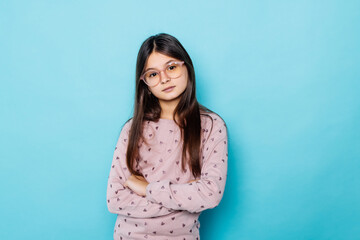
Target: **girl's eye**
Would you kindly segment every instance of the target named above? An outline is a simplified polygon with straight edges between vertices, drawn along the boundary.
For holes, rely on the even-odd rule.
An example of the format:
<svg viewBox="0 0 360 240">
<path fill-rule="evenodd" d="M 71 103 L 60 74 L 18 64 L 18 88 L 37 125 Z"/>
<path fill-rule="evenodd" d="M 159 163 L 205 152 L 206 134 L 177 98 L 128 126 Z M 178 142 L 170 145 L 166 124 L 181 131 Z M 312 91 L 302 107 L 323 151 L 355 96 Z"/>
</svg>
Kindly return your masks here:
<svg viewBox="0 0 360 240">
<path fill-rule="evenodd" d="M 155 72 L 151 72 L 153 73 L 149 73 L 148 76 L 150 78 L 154 77 L 158 74 Z"/>
<path fill-rule="evenodd" d="M 177 66 L 176 64 L 173 64 L 169 66 L 168 69 L 169 70 L 175 70 Z"/>
</svg>

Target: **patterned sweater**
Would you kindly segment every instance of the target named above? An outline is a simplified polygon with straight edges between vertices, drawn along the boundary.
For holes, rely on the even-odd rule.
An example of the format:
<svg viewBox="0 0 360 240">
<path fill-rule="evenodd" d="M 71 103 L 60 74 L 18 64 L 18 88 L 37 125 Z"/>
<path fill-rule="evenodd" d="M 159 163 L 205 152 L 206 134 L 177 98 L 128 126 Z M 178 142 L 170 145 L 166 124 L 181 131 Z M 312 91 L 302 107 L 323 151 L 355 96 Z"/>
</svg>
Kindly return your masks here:
<svg viewBox="0 0 360 240">
<path fill-rule="evenodd" d="M 117 218 L 114 229 L 114 239 L 154 239 L 158 240 L 167 239 L 200 239 L 199 232 L 200 223 L 198 219 L 201 212 L 207 209 L 217 207 L 223 195 L 227 174 L 228 143 L 227 129 L 224 121 L 216 113 L 206 113 L 211 117 L 201 114 L 201 144 L 200 148 L 201 154 L 201 175 L 195 182 L 188 182 L 195 179 L 187 165 L 185 171 L 181 170 L 182 143 L 180 129 L 173 120 L 160 118 L 158 122 L 148 121 L 144 122 L 143 136 L 148 144 L 143 141 L 138 142 L 140 157 L 135 169 L 139 170 L 150 184 L 146 187 L 146 196 L 140 196 L 123 185 L 127 178 L 131 175 L 126 165 L 126 153 L 128 136 L 132 121 L 131 118 L 122 128 L 114 153 L 107 186 L 107 205 L 110 212 L 117 214 Z"/>
</svg>

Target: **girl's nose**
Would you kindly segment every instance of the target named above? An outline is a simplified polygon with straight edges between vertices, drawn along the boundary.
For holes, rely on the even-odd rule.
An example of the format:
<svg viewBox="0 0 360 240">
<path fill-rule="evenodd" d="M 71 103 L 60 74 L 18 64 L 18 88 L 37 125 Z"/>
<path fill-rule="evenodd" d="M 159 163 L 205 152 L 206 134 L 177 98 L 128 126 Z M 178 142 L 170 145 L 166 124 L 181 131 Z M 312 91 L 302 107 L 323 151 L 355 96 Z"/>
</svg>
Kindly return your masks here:
<svg viewBox="0 0 360 240">
<path fill-rule="evenodd" d="M 161 81 L 162 83 L 166 83 L 166 82 L 170 81 L 170 79 L 165 72 L 166 71 L 161 71 L 160 73 Z"/>
</svg>

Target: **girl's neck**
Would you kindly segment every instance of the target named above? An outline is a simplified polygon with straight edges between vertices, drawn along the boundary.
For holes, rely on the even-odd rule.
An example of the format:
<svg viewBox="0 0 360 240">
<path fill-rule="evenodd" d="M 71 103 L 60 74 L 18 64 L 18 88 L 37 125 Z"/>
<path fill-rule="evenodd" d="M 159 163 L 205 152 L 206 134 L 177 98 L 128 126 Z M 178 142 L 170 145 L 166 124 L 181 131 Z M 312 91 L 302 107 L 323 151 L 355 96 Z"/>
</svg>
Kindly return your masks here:
<svg viewBox="0 0 360 240">
<path fill-rule="evenodd" d="M 165 119 L 169 119 L 173 120 L 173 114 L 176 107 L 179 101 L 180 100 L 174 101 L 164 101 L 160 100 L 159 102 L 161 107 L 161 113 L 160 118 Z"/>
</svg>

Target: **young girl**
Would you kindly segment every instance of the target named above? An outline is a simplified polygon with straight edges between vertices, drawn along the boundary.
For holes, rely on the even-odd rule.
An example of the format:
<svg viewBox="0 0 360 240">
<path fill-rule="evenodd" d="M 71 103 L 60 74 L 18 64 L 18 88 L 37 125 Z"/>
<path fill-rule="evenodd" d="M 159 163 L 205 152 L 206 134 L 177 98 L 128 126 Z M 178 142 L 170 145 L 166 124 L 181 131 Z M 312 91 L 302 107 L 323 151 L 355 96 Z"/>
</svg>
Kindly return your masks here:
<svg viewBox="0 0 360 240">
<path fill-rule="evenodd" d="M 167 239 L 200 239 L 199 232 L 200 224 L 198 218 L 201 212 L 207 209 L 216 207 L 223 196 L 227 174 L 228 142 L 226 125 L 221 117 L 198 103 L 195 94 L 195 74 L 192 62 L 187 52 L 178 40 L 169 34 L 157 34 L 146 39 L 143 43 L 137 56 L 136 75 L 136 90 L 134 116 L 124 124 L 117 142 L 109 175 L 107 191 L 107 205 L 110 212 L 118 214 L 114 230 L 114 239 L 154 239 L 158 240 Z"/>
</svg>

